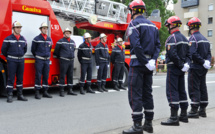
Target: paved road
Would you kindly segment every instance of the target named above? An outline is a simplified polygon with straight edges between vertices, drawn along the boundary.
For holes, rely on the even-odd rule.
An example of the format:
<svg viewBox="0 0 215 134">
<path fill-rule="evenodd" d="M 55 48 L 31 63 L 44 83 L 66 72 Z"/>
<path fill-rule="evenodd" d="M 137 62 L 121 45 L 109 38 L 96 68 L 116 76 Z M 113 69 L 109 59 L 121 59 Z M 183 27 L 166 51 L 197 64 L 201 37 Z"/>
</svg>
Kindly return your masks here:
<svg viewBox="0 0 215 134">
<path fill-rule="evenodd" d="M 104 93 L 90 94 L 74 96 L 67 96 L 63 98 L 58 96 L 58 92 L 55 88 L 51 92 L 54 98 L 51 99 L 43 98 L 40 100 L 35 100 L 33 90 L 25 91 L 29 100 L 28 102 L 21 102 L 16 100 L 11 104 L 6 103 L 6 98 L 0 98 L 0 134 L 105 134 L 109 134 L 115 130 L 129 126 L 132 122 L 131 117 L 131 111 L 128 102 L 127 95 L 127 91 L 116 92 L 110 89 L 108 89 L 112 92 Z M 155 102 L 155 120 L 159 120 L 165 118 L 169 116 L 169 109 L 165 93 L 165 75 L 154 76 L 153 93 Z M 215 83 L 215 74 L 208 74 L 207 78 L 209 97 L 210 102 L 208 108 L 215 108 L 215 96 L 214 98 L 215 90 L 214 91 Z"/>
</svg>

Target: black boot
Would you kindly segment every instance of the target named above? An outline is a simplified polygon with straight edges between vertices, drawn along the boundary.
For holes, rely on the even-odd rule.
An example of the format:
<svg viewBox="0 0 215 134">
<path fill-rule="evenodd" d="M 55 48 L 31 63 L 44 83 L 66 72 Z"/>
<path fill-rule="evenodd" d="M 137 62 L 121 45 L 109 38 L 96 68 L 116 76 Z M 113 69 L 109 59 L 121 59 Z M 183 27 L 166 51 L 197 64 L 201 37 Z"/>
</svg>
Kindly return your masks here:
<svg viewBox="0 0 215 134">
<path fill-rule="evenodd" d="M 90 86 L 87 86 L 87 93 L 91 93 L 95 94 L 95 93 L 91 88 Z"/>
<path fill-rule="evenodd" d="M 114 84 L 114 90 L 119 91 L 120 91 L 120 90 L 117 85 L 118 84 Z"/>
<path fill-rule="evenodd" d="M 102 86 L 98 86 L 98 90 L 99 92 L 103 92 L 102 88 L 100 87 Z"/>
<path fill-rule="evenodd" d="M 179 121 L 186 123 L 188 123 L 188 121 L 187 110 L 185 109 L 181 109 L 181 113 L 179 117 Z"/>
<path fill-rule="evenodd" d="M 119 86 L 119 90 L 120 89 L 126 90 L 126 89 L 121 83 Z"/>
<path fill-rule="evenodd" d="M 198 108 L 196 107 L 192 107 L 189 113 L 188 114 L 188 118 L 199 118 Z"/>
<path fill-rule="evenodd" d="M 28 99 L 23 96 L 22 90 L 18 90 L 17 93 L 17 100 L 26 101 L 28 101 Z"/>
<path fill-rule="evenodd" d="M 166 120 L 168 121 L 163 121 L 162 120 L 161 125 L 174 126 L 179 126 L 178 113 L 177 115 L 178 110 L 171 108 L 171 115 L 169 119 Z"/>
<path fill-rule="evenodd" d="M 143 127 L 143 130 L 149 133 L 153 133 L 152 120 L 145 120 Z"/>
<path fill-rule="evenodd" d="M 207 117 L 206 113 L 206 109 L 205 108 L 201 108 L 201 106 L 198 113 L 199 113 L 199 116 L 203 117 Z"/>
<path fill-rule="evenodd" d="M 76 92 L 75 94 L 74 92 L 71 86 L 68 91 L 68 95 L 73 95 L 77 96 Z"/>
<path fill-rule="evenodd" d="M 46 89 L 43 94 L 43 97 L 49 98 L 53 98 L 52 97 L 48 92 Z"/>
<path fill-rule="evenodd" d="M 35 93 L 35 99 L 41 99 L 40 93 L 39 90 L 36 90 Z"/>
<path fill-rule="evenodd" d="M 64 91 L 64 87 L 60 87 L 59 96 L 64 97 L 65 95 Z"/>
<path fill-rule="evenodd" d="M 126 130 L 123 131 L 123 134 L 143 134 L 142 123 L 140 122 L 134 122 L 134 125 L 130 128 Z"/>
<path fill-rule="evenodd" d="M 101 87 L 103 91 L 108 92 L 108 91 L 103 84 L 102 87 Z"/>
<path fill-rule="evenodd" d="M 80 87 L 80 94 L 85 95 L 85 92 L 83 87 Z"/>
<path fill-rule="evenodd" d="M 12 103 L 13 101 L 13 92 L 8 92 L 7 95 L 7 101 L 8 103 Z"/>
</svg>

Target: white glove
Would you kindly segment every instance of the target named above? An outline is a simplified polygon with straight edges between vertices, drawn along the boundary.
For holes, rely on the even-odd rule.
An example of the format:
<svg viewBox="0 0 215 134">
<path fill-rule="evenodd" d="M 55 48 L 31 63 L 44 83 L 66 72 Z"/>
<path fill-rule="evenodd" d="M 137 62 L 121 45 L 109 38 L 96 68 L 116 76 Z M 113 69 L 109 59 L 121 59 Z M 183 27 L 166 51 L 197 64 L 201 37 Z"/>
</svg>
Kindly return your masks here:
<svg viewBox="0 0 215 134">
<path fill-rule="evenodd" d="M 150 71 L 153 71 L 155 69 L 155 65 L 150 65 L 152 64 L 148 63 L 145 65 Z"/>
<path fill-rule="evenodd" d="M 99 69 L 99 66 L 96 66 L 97 69 Z"/>
<path fill-rule="evenodd" d="M 183 72 L 187 72 L 189 70 L 190 66 L 189 67 L 188 63 L 185 63 L 183 68 L 182 69 Z"/>
<path fill-rule="evenodd" d="M 151 59 L 150 61 L 149 59 L 149 63 L 151 67 L 152 71 L 155 70 L 156 66 L 155 64 L 155 60 L 154 59 Z"/>
<path fill-rule="evenodd" d="M 109 68 L 110 65 L 108 63 L 107 67 Z"/>
<path fill-rule="evenodd" d="M 156 60 L 152 59 L 148 61 L 150 64 L 150 65 L 154 65 L 155 67 L 155 61 Z"/>
<path fill-rule="evenodd" d="M 205 63 L 203 65 L 206 69 L 210 69 L 211 68 L 210 63 L 210 61 L 206 60 L 205 59 Z"/>
</svg>

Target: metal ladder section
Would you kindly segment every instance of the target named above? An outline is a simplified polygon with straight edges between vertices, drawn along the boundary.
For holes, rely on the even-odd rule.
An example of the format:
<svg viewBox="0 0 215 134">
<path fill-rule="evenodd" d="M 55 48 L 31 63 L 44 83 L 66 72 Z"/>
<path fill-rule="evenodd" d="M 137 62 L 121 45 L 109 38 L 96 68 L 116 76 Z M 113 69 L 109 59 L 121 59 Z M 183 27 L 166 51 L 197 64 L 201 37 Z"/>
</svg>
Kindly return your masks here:
<svg viewBox="0 0 215 134">
<path fill-rule="evenodd" d="M 56 16 L 63 17 L 64 19 L 76 21 L 84 21 L 88 20 L 90 16 L 95 15 L 97 16 L 98 21 L 104 21 L 108 22 L 124 24 L 127 20 L 127 16 L 128 12 L 127 8 L 124 4 L 115 2 L 108 0 L 46 0 L 50 3 L 53 10 L 56 15 Z M 96 8 L 96 15 L 95 12 L 95 6 Z M 96 2 L 96 7 L 95 5 Z"/>
</svg>

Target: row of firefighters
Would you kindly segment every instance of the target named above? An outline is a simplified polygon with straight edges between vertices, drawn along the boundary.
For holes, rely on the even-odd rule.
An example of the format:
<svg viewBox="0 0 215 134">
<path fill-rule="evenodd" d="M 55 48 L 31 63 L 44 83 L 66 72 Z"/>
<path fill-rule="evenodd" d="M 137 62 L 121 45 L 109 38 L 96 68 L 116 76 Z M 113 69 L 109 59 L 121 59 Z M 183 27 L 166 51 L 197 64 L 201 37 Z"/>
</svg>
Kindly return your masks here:
<svg viewBox="0 0 215 134">
<path fill-rule="evenodd" d="M 7 102 L 9 103 L 13 102 L 13 92 L 15 76 L 17 77 L 16 85 L 17 91 L 17 100 L 27 101 L 22 92 L 23 88 L 24 59 L 24 55 L 27 50 L 27 44 L 25 38 L 22 36 L 20 34 L 22 26 L 18 21 L 15 21 L 12 27 L 14 33 L 4 39 L 1 51 L 3 55 L 7 57 L 7 63 L 8 77 L 6 89 L 7 89 Z M 98 91 L 101 92 L 109 92 L 105 87 L 106 83 L 107 73 L 109 66 L 110 60 L 114 66 L 114 89 L 118 91 L 121 89 L 126 89 L 123 85 L 123 80 L 125 55 L 125 51 L 122 45 L 123 41 L 121 37 L 116 40 L 116 45 L 112 51 L 111 57 L 107 45 L 107 37 L 104 33 L 100 33 L 100 42 L 95 48 L 95 55 L 96 67 L 98 71 L 97 79 Z M 40 27 L 41 34 L 35 37 L 32 42 L 31 52 L 35 58 L 35 99 L 41 99 L 40 90 L 43 89 L 43 97 L 52 98 L 52 97 L 48 92 L 48 83 L 50 56 L 52 45 L 52 40 L 47 34 L 48 30 L 48 26 L 46 23 L 42 23 Z M 68 95 L 78 95 L 73 92 L 73 73 L 76 44 L 70 37 L 72 32 L 68 27 L 63 31 L 64 37 L 57 42 L 53 55 L 57 57 L 60 63 L 60 70 L 59 95 L 64 98 L 65 92 L 64 88 L 68 85 Z M 84 95 L 85 93 L 84 87 L 85 83 L 85 76 L 87 75 L 86 83 L 87 85 L 87 93 L 96 93 L 91 89 L 92 67 L 92 50 L 93 48 L 90 42 L 91 40 L 91 36 L 89 33 L 85 33 L 84 36 L 85 41 L 79 46 L 77 56 L 81 66 L 80 89 L 80 93 Z M 65 77 L 67 77 L 67 85 L 65 83 Z M 41 75 L 42 77 L 42 86 L 41 83 Z"/>
<path fill-rule="evenodd" d="M 167 66 L 166 89 L 166 94 L 169 104 L 171 112 L 170 118 L 166 121 L 162 121 L 160 125 L 168 125 L 179 126 L 179 121 L 188 123 L 188 118 L 193 118 L 206 117 L 206 108 L 208 104 L 208 96 L 206 82 L 206 74 L 211 67 L 210 64 L 211 59 L 210 42 L 200 33 L 201 21 L 196 17 L 190 19 L 187 24 L 191 36 L 189 40 L 180 32 L 180 27 L 182 23 L 179 17 L 173 16 L 166 20 L 165 25 L 171 35 L 168 37 L 165 44 L 166 48 L 166 62 Z M 130 3 L 128 7 L 131 12 L 132 19 L 128 27 L 127 36 L 130 40 L 130 50 L 131 58 L 128 77 L 128 96 L 129 102 L 132 112 L 133 126 L 121 133 L 126 134 L 143 134 L 143 130 L 153 134 L 152 122 L 154 115 L 154 105 L 152 93 L 152 79 L 153 71 L 156 67 L 155 62 L 159 55 L 160 49 L 160 44 L 158 28 L 151 22 L 142 15 L 146 9 L 145 3 L 141 0 L 135 0 Z M 12 92 L 14 79 L 14 75 L 17 74 L 17 78 L 18 99 L 25 100 L 21 92 L 22 86 L 22 76 L 24 67 L 23 56 L 26 51 L 26 42 L 23 36 L 19 35 L 21 28 L 19 23 L 15 22 L 13 26 L 14 33 L 4 40 L 2 48 L 2 53 L 7 56 L 8 64 L 8 74 L 9 74 L 7 87 L 8 95 L 8 101 L 12 102 Z M 49 61 L 51 46 L 52 45 L 51 38 L 46 35 L 48 26 L 43 24 L 40 29 L 42 33 L 34 39 L 32 45 L 32 52 L 36 60 L 35 66 L 36 70 L 36 78 L 35 82 L 36 94 L 35 98 L 39 99 L 39 89 L 41 89 L 40 80 L 42 73 L 43 75 L 43 86 L 45 90 L 43 95 L 46 97 L 51 97 L 47 92 L 47 80 L 49 68 Z M 57 42 L 56 48 L 54 53 L 60 60 L 60 66 L 61 73 L 60 88 L 63 93 L 64 81 L 65 74 L 71 74 L 73 63 L 72 61 L 74 57 L 72 57 L 74 51 L 68 51 L 75 46 L 73 41 L 69 37 L 71 32 L 66 30 L 64 33 L 64 38 Z M 90 42 L 90 35 L 86 33 L 84 37 L 86 41 L 78 48 L 78 58 L 81 64 L 81 78 L 80 80 L 81 90 L 83 90 L 84 78 L 86 72 L 88 72 L 87 81 L 88 91 L 93 92 L 90 88 L 91 80 L 92 60 L 91 58 L 92 54 Z M 101 41 L 95 48 L 96 57 L 96 61 L 98 72 L 98 86 L 104 89 L 107 69 L 109 67 L 108 62 L 110 58 L 105 44 L 106 40 L 106 36 L 102 33 L 100 37 Z M 118 40 L 118 46 L 113 49 L 112 57 L 114 65 L 116 68 L 114 74 L 118 74 L 114 79 L 116 83 L 118 79 L 121 86 L 122 75 L 124 62 L 124 51 L 121 45 L 122 40 Z M 189 96 L 191 100 L 191 111 L 187 114 L 188 105 L 187 94 L 185 90 L 185 80 L 184 78 L 185 72 L 188 72 L 188 86 Z M 143 125 L 142 124 L 143 114 L 145 114 L 145 121 Z M 179 107 L 181 110 L 179 117 L 178 115 Z M 68 85 L 73 85 L 68 80 Z M 69 94 L 74 93 L 69 91 Z"/>
</svg>

